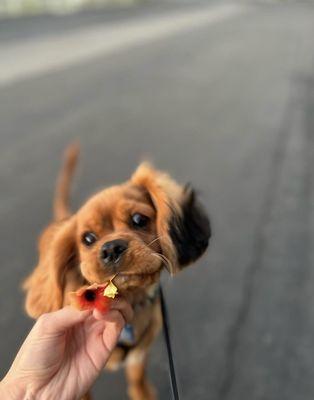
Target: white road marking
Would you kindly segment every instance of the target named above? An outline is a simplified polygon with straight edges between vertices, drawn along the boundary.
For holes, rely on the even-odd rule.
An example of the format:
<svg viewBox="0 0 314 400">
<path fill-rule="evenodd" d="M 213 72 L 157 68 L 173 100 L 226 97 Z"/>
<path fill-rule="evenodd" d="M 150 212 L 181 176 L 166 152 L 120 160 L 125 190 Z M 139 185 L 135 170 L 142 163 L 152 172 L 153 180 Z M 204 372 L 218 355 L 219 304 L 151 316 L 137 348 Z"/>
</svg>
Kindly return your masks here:
<svg viewBox="0 0 314 400">
<path fill-rule="evenodd" d="M 63 69 L 77 63 L 86 61 L 96 57 L 113 53 L 136 45 L 143 44 L 188 30 L 228 19 L 244 11 L 244 6 L 233 4 L 205 7 L 187 11 L 182 11 L 166 16 L 153 17 L 129 22 L 120 22 L 114 25 L 105 27 L 99 26 L 78 31 L 15 44 L 1 45 L 0 50 L 0 85 L 7 85 L 22 79 L 28 78 L 51 71 Z"/>
</svg>

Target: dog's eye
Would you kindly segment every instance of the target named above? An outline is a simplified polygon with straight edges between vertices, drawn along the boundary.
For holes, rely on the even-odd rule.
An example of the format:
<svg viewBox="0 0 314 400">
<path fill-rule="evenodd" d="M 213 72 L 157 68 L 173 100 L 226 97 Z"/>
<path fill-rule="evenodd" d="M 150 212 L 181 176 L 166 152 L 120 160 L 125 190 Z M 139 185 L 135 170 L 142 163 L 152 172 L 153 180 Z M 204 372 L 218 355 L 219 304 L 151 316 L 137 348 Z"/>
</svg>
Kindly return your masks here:
<svg viewBox="0 0 314 400">
<path fill-rule="evenodd" d="M 149 221 L 149 218 L 146 216 L 139 213 L 136 213 L 131 216 L 132 221 L 132 225 L 136 228 L 143 228 L 147 226 Z"/>
<path fill-rule="evenodd" d="M 97 239 L 96 235 L 92 232 L 85 232 L 82 236 L 82 241 L 86 246 L 90 246 L 94 244 L 95 243 Z"/>
</svg>

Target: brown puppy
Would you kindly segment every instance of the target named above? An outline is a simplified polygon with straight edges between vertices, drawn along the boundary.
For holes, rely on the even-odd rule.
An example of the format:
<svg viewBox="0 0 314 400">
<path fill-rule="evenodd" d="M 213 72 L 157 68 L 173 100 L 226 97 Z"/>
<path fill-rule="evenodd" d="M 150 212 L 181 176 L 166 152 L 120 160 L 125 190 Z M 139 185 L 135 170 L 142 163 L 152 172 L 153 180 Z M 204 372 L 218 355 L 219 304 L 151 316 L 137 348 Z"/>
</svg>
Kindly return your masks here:
<svg viewBox="0 0 314 400">
<path fill-rule="evenodd" d="M 65 164 L 58 181 L 55 203 L 55 220 L 43 233 L 39 242 L 39 264 L 23 284 L 26 294 L 26 311 L 32 318 L 37 318 L 43 313 L 55 310 L 69 303 L 68 293 L 86 284 L 106 282 L 115 275 L 114 282 L 120 293 L 128 297 L 133 304 L 135 311 L 135 315 L 132 325 L 126 328 L 107 365 L 108 369 L 115 369 L 124 362 L 128 384 L 128 392 L 131 400 L 149 400 L 157 398 L 145 375 L 145 368 L 149 348 L 161 327 L 160 308 L 157 289 L 160 274 L 164 266 L 172 275 L 201 256 L 207 247 L 210 236 L 210 226 L 209 221 L 203 209 L 196 200 L 195 194 L 191 188 L 180 186 L 166 174 L 156 170 L 148 164 L 141 164 L 128 181 L 122 184 L 105 189 L 89 199 L 75 214 L 71 214 L 68 208 L 69 188 L 72 175 L 77 161 L 78 147 L 74 145 L 66 151 Z"/>
</svg>

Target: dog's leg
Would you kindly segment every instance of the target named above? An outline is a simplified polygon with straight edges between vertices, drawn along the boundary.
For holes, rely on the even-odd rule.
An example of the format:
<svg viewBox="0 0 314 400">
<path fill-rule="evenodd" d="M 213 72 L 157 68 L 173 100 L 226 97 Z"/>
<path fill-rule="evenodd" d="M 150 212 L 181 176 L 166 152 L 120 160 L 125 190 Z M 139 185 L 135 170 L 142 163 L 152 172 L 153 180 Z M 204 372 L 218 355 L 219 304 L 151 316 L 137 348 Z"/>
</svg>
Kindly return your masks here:
<svg viewBox="0 0 314 400">
<path fill-rule="evenodd" d="M 143 350 L 134 350 L 129 354 L 125 368 L 128 387 L 128 395 L 131 400 L 157 400 L 155 390 L 148 380 L 146 375 L 147 353 Z"/>
</svg>

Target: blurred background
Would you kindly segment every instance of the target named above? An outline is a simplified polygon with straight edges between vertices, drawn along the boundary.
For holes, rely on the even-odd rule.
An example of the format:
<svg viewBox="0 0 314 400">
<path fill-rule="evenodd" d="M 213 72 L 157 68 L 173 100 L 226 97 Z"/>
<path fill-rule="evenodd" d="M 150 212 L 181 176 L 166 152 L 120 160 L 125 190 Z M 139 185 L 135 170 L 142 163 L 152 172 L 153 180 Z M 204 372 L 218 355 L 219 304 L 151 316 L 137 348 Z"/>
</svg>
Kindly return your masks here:
<svg viewBox="0 0 314 400">
<path fill-rule="evenodd" d="M 164 275 L 164 284 L 170 314 L 172 338 L 182 399 L 214 400 L 273 399 L 309 400 L 314 398 L 314 95 L 314 3 L 310 1 L 155 1 L 120 0 L 104 4 L 99 0 L 0 0 L 0 221 L 1 229 L 0 252 L 0 378 L 4 375 L 32 323 L 24 313 L 20 284 L 37 262 L 37 237 L 50 220 L 54 184 L 63 149 L 74 139 L 81 142 L 82 155 L 73 193 L 74 210 L 99 188 L 127 179 L 142 158 L 147 158 L 182 182 L 191 182 L 198 191 L 211 216 L 214 233 L 209 253 L 174 279 Z M 164 342 L 161 336 L 153 348 L 150 365 L 150 378 L 157 386 L 160 399 L 171 399 Z M 101 375 L 94 389 L 95 399 L 126 399 L 123 373 Z"/>
</svg>

